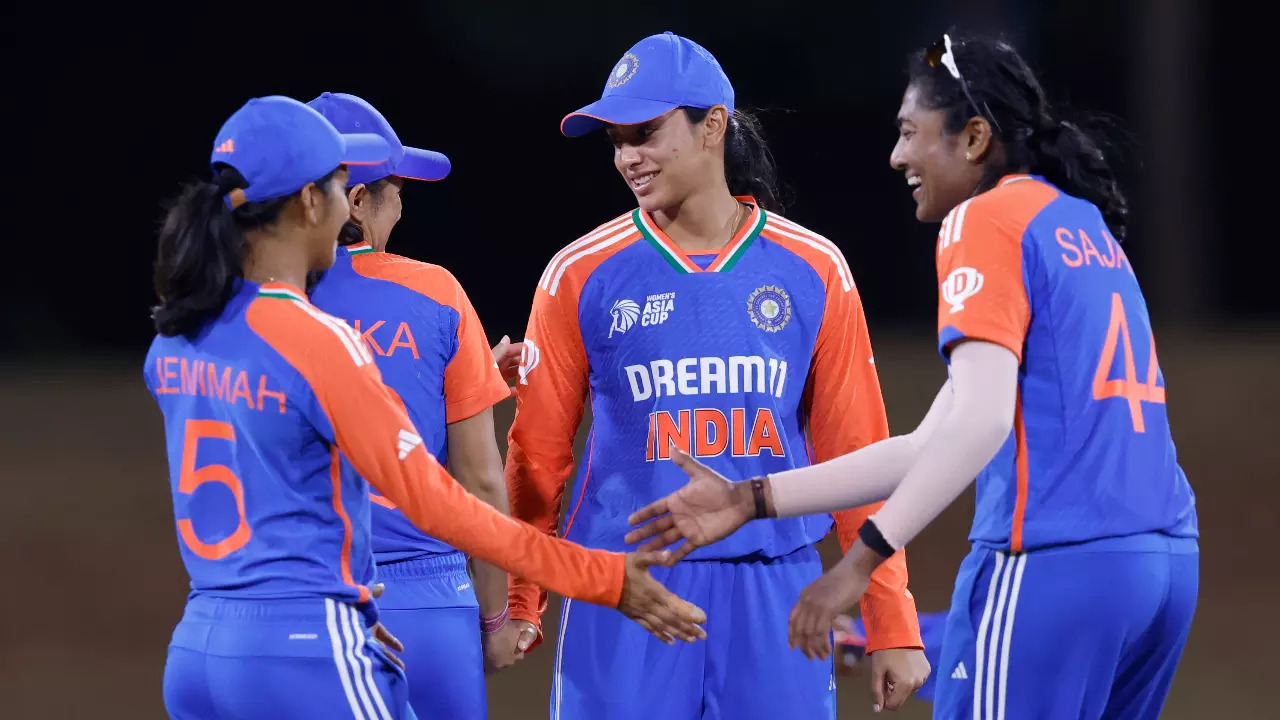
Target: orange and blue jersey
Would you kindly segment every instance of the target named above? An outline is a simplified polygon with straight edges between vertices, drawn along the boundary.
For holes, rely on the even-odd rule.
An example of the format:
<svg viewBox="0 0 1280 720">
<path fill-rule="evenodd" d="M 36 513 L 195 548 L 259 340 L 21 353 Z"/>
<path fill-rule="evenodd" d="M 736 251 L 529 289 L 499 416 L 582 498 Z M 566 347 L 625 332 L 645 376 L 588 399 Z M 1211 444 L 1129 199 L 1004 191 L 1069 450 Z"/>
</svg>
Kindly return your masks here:
<svg viewBox="0 0 1280 720">
<path fill-rule="evenodd" d="M 179 550 L 190 577 L 191 594 L 170 642 L 163 683 L 166 710 L 179 717 L 413 718 L 405 676 L 371 631 L 378 614 L 368 586 L 375 573 L 370 535 L 370 482 L 417 526 L 509 572 L 518 571 L 565 594 L 612 607 L 620 601 L 626 564 L 621 554 L 584 550 L 512 521 L 466 492 L 430 455 L 398 396 L 384 385 L 371 351 L 351 327 L 314 307 L 296 286 L 237 281 L 216 314 L 182 336 L 157 336 L 144 365 L 144 378 L 163 414 Z M 287 196 L 342 164 L 381 163 L 392 155 L 388 140 L 378 135 L 341 135 L 318 111 L 288 97 L 252 98 L 220 128 L 210 160 L 227 208 Z M 246 188 L 224 188 L 221 165 L 233 165 L 248 182 Z M 474 614 L 468 634 L 476 636 Z"/>
<path fill-rule="evenodd" d="M 687 255 L 640 209 L 622 215 L 562 249 L 547 266 L 536 289 L 517 386 L 518 409 L 509 436 L 507 472 L 512 515 L 587 546 L 623 550 L 629 513 L 685 485 L 688 477 L 670 461 L 670 447 L 679 447 L 728 477 L 750 477 L 787 470 L 842 455 L 888 436 L 887 421 L 862 306 L 848 263 L 835 243 L 742 197 L 752 211 L 740 232 L 718 254 Z M 693 552 L 689 560 L 778 559 L 818 542 L 832 530 L 832 515 L 752 522 L 724 540 Z M 871 622 L 874 648 L 919 646 L 919 638 L 902 554 L 883 565 L 862 607 Z M 512 616 L 536 622 L 547 600 L 534 585 L 513 577 Z M 561 498 L 574 465 L 572 443 L 589 399 L 592 425 L 561 527 Z M 846 548 L 873 507 L 849 510 L 835 516 L 841 541 Z"/>
<path fill-rule="evenodd" d="M 496 365 L 482 325 L 464 290 L 451 273 L 442 267 L 383 252 L 376 252 L 364 242 L 339 248 L 334 263 L 312 290 L 312 302 L 327 313 L 342 319 L 356 331 L 379 368 L 384 382 L 401 398 L 428 451 L 447 466 L 447 425 L 473 416 L 508 397 L 510 392 Z M 450 545 L 430 536 L 412 523 L 389 499 L 375 492 L 372 496 L 372 549 L 379 564 L 455 551 Z"/>
<path fill-rule="evenodd" d="M 289 286 L 243 284 L 221 317 L 192 338 L 156 336 L 149 351 L 143 375 L 163 411 L 175 514 L 182 558 L 190 575 L 192 593 L 268 599 L 312 596 L 338 598 L 351 603 L 366 603 L 374 570 L 368 535 L 369 511 L 366 487 L 337 448 L 335 432 L 323 395 L 311 388 L 309 376 L 324 377 L 342 363 L 355 370 L 372 364 L 372 357 L 353 343 L 353 334 L 341 330 L 312 309 Z M 345 356 L 330 359 L 302 347 L 303 339 L 321 334 Z"/>
<path fill-rule="evenodd" d="M 280 707 L 292 707 L 311 717 L 407 717 L 405 678 L 369 633 L 378 615 L 369 587 L 375 573 L 370 534 L 370 482 L 414 523 L 445 542 L 465 546 L 477 557 L 611 607 L 621 598 L 625 568 L 622 555 L 587 551 L 549 538 L 494 511 L 456 483 L 428 452 L 398 397 L 383 383 L 372 352 L 350 326 L 312 306 L 299 289 L 283 284 L 242 282 L 220 315 L 191 336 L 156 337 L 147 356 L 144 377 L 164 416 L 177 534 L 192 588 L 183 618 L 173 633 L 165 675 L 166 706 L 180 714 L 230 712 L 246 717 L 276 717 Z"/>
<path fill-rule="evenodd" d="M 551 548 L 539 532 L 509 520 L 469 494 L 429 454 L 400 402 L 383 383 L 372 354 L 352 328 L 314 307 L 300 290 L 284 283 L 259 285 L 244 280 L 220 316 L 193 336 L 155 337 L 147 356 L 144 377 L 164 416 L 176 526 L 183 560 L 191 580 L 192 596 L 263 600 L 323 597 L 356 605 L 371 619 L 375 613 L 368 586 L 375 572 L 370 546 L 368 478 L 417 525 L 448 543 L 463 543 L 489 561 L 533 575 L 611 606 L 620 598 L 624 567 L 622 555 L 595 554 L 561 543 Z"/>
<path fill-rule="evenodd" d="M 1015 427 L 1007 442 L 978 478 L 972 541 L 1015 552 L 1154 531 L 1182 537 L 1197 537 L 1194 494 L 1177 460 L 1166 409 L 1166 392 L 1146 304 L 1130 262 L 1094 205 L 1063 193 L 1038 176 L 1016 175 L 1003 178 L 997 187 L 958 206 L 944 220 L 936 247 L 939 292 L 938 343 L 944 358 L 953 344 L 969 338 L 999 344 L 1014 352 L 1021 361 Z"/>
<path fill-rule="evenodd" d="M 1194 495 L 1177 461 L 1166 409 L 1166 392 L 1146 306 L 1130 262 L 1094 204 L 1066 194 L 1036 175 L 1013 175 L 954 209 L 943 222 L 937 247 L 939 294 L 938 346 L 945 359 L 958 341 L 973 340 L 999 344 L 1019 357 L 1018 392 L 1011 435 L 977 479 L 971 552 L 960 566 L 937 669 L 935 716 L 992 720 L 1005 717 L 1065 718 L 1092 717 L 1157 718 L 1162 708 L 1189 631 L 1198 595 L 1199 550 Z"/>
</svg>

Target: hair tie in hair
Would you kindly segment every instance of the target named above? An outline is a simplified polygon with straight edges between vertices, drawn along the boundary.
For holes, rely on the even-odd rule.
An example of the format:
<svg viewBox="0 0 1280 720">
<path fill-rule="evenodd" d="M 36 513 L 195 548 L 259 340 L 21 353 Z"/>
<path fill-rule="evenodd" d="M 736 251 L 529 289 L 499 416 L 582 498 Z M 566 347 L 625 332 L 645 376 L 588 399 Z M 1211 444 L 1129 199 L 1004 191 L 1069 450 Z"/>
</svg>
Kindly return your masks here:
<svg viewBox="0 0 1280 720">
<path fill-rule="evenodd" d="M 228 205 L 233 210 L 244 204 L 247 200 L 244 190 L 240 185 L 243 181 L 238 172 L 232 169 L 225 169 L 213 180 L 219 197 L 226 196 Z"/>
</svg>

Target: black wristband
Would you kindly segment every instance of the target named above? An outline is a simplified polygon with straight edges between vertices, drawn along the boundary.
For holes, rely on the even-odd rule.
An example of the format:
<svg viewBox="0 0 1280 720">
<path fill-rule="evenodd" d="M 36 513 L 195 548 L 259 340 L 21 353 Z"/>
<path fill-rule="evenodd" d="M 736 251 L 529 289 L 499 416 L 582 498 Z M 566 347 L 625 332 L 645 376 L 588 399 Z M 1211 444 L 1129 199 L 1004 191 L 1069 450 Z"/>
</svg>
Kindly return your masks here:
<svg viewBox="0 0 1280 720">
<path fill-rule="evenodd" d="M 878 528 L 869 517 L 859 529 L 858 533 L 864 544 L 873 551 L 882 557 L 887 559 L 896 553 L 885 539 Z"/>
<path fill-rule="evenodd" d="M 764 490 L 764 483 L 763 478 L 754 478 L 750 480 L 755 507 L 755 519 L 763 519 L 767 517 Z"/>
</svg>

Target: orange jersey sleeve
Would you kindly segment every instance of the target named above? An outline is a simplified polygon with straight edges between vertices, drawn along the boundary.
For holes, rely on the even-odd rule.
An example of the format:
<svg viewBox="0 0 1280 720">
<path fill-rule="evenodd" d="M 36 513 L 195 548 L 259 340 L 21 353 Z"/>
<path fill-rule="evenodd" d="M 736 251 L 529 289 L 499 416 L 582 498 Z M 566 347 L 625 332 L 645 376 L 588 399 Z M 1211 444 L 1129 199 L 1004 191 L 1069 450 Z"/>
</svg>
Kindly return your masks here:
<svg viewBox="0 0 1280 720">
<path fill-rule="evenodd" d="M 509 397 L 510 391 L 495 362 L 483 326 L 468 296 L 454 275 L 443 267 L 383 253 L 359 255 L 353 258 L 353 269 L 360 274 L 397 283 L 444 306 L 454 309 L 459 315 L 456 352 L 446 367 L 444 378 L 446 422 L 451 423 L 469 418 Z"/>
<path fill-rule="evenodd" d="M 851 452 L 889 437 L 888 423 L 863 308 L 856 287 L 846 291 L 829 280 L 827 306 L 819 333 L 810 375 L 807 402 L 810 435 L 816 462 L 822 462 Z M 916 606 L 908 587 L 908 575 L 905 550 L 900 550 L 879 566 L 870 578 L 870 584 L 860 603 L 860 610 L 866 627 L 868 652 L 891 648 L 923 648 Z M 883 503 L 877 503 L 834 513 L 836 529 L 842 551 L 847 552 L 857 537 L 858 529 Z"/>
<path fill-rule="evenodd" d="M 824 462 L 889 437 L 888 423 L 861 300 L 848 265 L 839 248 L 829 240 L 787 220 L 775 220 L 787 234 L 780 233 L 776 241 L 802 257 L 825 279 L 827 300 L 802 401 L 807 417 L 807 429 L 813 462 Z M 870 586 L 862 598 L 860 607 L 867 631 L 869 652 L 890 648 L 923 648 L 914 600 L 907 588 L 908 577 L 905 552 L 899 551 L 872 574 Z M 847 553 L 864 521 L 880 507 L 880 503 L 834 513 L 840 547 Z"/>
<path fill-rule="evenodd" d="M 625 570 L 623 554 L 586 549 L 550 536 L 501 514 L 466 491 L 427 452 L 401 402 L 384 385 L 369 350 L 361 343 L 357 333 L 336 319 L 299 300 L 258 299 L 248 308 L 248 324 L 303 376 L 331 424 L 336 444 L 356 470 L 424 531 L 484 561 L 515 574 L 521 574 L 563 595 L 614 608 L 621 599 Z"/>
<path fill-rule="evenodd" d="M 577 319 L 577 291 L 570 282 L 560 284 L 554 294 L 540 285 L 536 292 L 525 336 L 517 389 L 517 411 L 509 432 L 506 473 L 511 514 L 548 534 L 555 534 L 559 525 L 563 492 L 574 466 L 573 441 L 582 418 L 589 387 L 588 362 Z M 512 576 L 510 591 L 511 616 L 538 625 L 547 603 L 547 594 L 530 576 Z"/>
<path fill-rule="evenodd" d="M 502 378 L 481 322 L 465 292 L 455 283 L 457 291 L 454 307 L 459 313 L 457 352 L 446 368 L 444 382 L 447 422 L 451 423 L 467 419 L 509 397 L 511 389 Z"/>
<path fill-rule="evenodd" d="M 1030 306 L 1023 273 L 1022 239 L 1030 222 L 1058 193 L 1052 187 L 1023 177 L 1006 180 L 995 189 L 961 204 L 951 211 L 942 223 L 937 244 L 938 312 L 939 350 L 946 358 L 955 343 L 969 339 L 995 343 L 1012 351 L 1021 362 L 1024 342 L 1030 323 Z"/>
</svg>

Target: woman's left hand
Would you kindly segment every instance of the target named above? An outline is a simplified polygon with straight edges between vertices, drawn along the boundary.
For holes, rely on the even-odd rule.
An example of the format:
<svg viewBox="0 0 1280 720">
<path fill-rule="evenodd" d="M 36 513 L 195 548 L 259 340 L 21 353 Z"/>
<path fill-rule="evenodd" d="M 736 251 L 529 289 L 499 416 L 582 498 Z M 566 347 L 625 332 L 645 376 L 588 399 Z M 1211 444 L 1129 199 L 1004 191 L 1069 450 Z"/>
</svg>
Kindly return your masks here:
<svg viewBox="0 0 1280 720">
<path fill-rule="evenodd" d="M 792 649 L 799 648 L 808 658 L 825 660 L 832 653 L 831 632 L 838 616 L 857 603 L 869 585 L 869 573 L 857 568 L 847 557 L 804 589 L 791 613 L 789 621 L 789 642 Z"/>
<path fill-rule="evenodd" d="M 401 642 L 393 635 L 389 631 L 386 627 L 379 622 L 373 628 L 373 637 L 379 642 L 387 648 L 386 654 L 401 670 L 405 670 L 405 665 L 402 659 L 390 651 L 403 652 L 404 648 Z"/>
<path fill-rule="evenodd" d="M 403 652 L 405 646 L 379 621 L 372 629 L 373 638 L 387 648 L 386 655 L 402 670 L 406 669 L 403 660 L 390 651 Z M 371 586 L 371 596 L 376 599 L 382 595 L 385 588 L 384 584 L 380 583 Z"/>
</svg>

